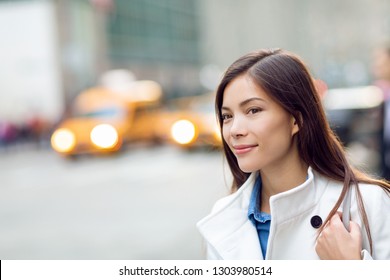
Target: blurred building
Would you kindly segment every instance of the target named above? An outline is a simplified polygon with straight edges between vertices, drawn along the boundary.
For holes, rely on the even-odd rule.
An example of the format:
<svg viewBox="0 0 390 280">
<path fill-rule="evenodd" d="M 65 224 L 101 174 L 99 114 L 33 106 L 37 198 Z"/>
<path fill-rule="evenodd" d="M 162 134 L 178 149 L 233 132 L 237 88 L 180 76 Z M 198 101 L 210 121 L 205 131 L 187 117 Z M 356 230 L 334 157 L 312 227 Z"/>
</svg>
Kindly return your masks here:
<svg viewBox="0 0 390 280">
<path fill-rule="evenodd" d="M 169 96 L 191 95 L 199 93 L 199 65 L 200 61 L 199 42 L 199 16 L 196 1 L 189 0 L 150 1 L 140 0 L 117 0 L 107 18 L 107 39 L 109 46 L 108 53 L 112 68 L 127 68 L 134 72 L 136 77 L 153 79 L 159 81 L 166 90 L 165 94 Z"/>
<path fill-rule="evenodd" d="M 101 74 L 108 70 L 123 68 L 132 71 L 137 79 L 150 79 L 158 82 L 163 86 L 165 98 L 197 94 L 201 91 L 199 80 L 199 66 L 200 62 L 198 12 L 195 1 L 191 0 L 150 1 L 145 0 L 52 0 L 57 4 L 62 41 L 61 46 L 69 45 L 69 56 L 65 61 L 89 56 L 90 65 L 94 67 L 88 72 L 93 74 L 93 79 L 90 79 L 91 83 L 97 83 Z M 76 65 L 68 73 L 76 73 L 78 77 L 85 75 L 85 68 Z M 83 48 L 89 49 L 90 53 L 84 52 Z"/>
<path fill-rule="evenodd" d="M 390 2 L 385 0 L 347 0 L 343 1 L 299 0 L 247 0 L 243 1 L 227 0 L 37 0 L 0 0 L 0 12 L 13 7 L 15 21 L 16 9 L 24 9 L 27 5 L 41 7 L 45 12 L 48 22 L 44 23 L 37 13 L 28 17 L 20 17 L 18 26 L 10 19 L 10 23 L 4 22 L 0 39 L 3 50 L 3 57 L 9 57 L 6 52 L 11 52 L 17 63 L 8 62 L 21 68 L 14 71 L 30 79 L 39 72 L 39 59 L 32 54 L 41 48 L 37 40 L 31 40 L 34 36 L 34 22 L 40 22 L 53 55 L 50 59 L 51 66 L 56 69 L 45 73 L 58 73 L 52 78 L 55 89 L 51 91 L 58 103 L 54 108 L 66 108 L 80 91 L 97 83 L 101 74 L 110 69 L 124 68 L 133 72 L 138 79 L 151 79 L 161 83 L 166 98 L 202 93 L 213 88 L 220 77 L 221 72 L 235 59 L 246 52 L 260 48 L 281 47 L 295 52 L 302 56 L 316 76 L 326 81 L 330 87 L 344 87 L 364 85 L 370 83 L 371 75 L 370 71 L 371 51 L 383 38 L 390 36 Z M 44 87 L 34 89 L 35 83 L 45 84 L 38 78 L 29 85 L 28 104 L 40 105 L 32 96 L 38 96 Z M 0 83 L 2 95 L 13 96 L 12 82 L 5 91 Z M 30 47 L 28 59 L 18 54 L 23 48 L 27 51 Z M 24 98 L 20 88 L 17 102 Z M 13 80 L 24 80 L 22 76 Z M 7 42 L 8 50 L 3 49 Z M 12 48 L 17 43 L 19 47 Z"/>
<path fill-rule="evenodd" d="M 342 1 L 334 0 L 325 1 L 319 0 L 278 0 L 274 1 L 264 0 L 247 0 L 243 1 L 227 0 L 199 0 L 201 32 L 201 50 L 203 63 L 212 63 L 224 68 L 239 56 L 249 51 L 261 48 L 284 48 L 297 53 L 308 63 L 312 71 L 327 82 L 330 87 L 345 87 L 363 85 L 369 83 L 371 79 L 370 67 L 372 50 L 382 39 L 390 37 L 390 1 L 384 0 L 346 0 Z"/>
</svg>

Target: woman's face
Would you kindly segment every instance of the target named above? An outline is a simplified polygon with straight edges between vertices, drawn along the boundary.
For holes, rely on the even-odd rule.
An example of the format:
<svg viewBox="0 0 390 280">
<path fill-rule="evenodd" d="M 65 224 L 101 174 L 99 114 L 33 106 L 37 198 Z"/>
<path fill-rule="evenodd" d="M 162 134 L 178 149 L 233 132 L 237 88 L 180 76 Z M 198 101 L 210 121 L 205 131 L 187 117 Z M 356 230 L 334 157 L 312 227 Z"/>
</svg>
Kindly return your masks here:
<svg viewBox="0 0 390 280">
<path fill-rule="evenodd" d="M 294 118 L 267 94 L 263 89 L 256 85 L 248 75 L 241 75 L 230 82 L 225 89 L 223 98 L 223 102 L 221 110 L 223 122 L 222 131 L 223 137 L 229 147 L 236 157 L 241 170 L 245 172 L 251 172 L 273 168 L 279 168 L 281 164 L 285 164 L 289 162 L 297 148 L 293 141 L 293 135 L 299 130 Z"/>
</svg>

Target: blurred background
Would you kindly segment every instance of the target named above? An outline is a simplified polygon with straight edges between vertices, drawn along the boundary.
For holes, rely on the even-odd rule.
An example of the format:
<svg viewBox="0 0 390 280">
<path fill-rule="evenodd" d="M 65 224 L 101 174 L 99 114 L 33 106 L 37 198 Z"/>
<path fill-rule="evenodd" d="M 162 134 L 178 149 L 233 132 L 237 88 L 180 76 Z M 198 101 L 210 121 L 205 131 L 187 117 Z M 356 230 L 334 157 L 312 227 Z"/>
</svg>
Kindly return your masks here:
<svg viewBox="0 0 390 280">
<path fill-rule="evenodd" d="M 208 213 L 216 199 L 228 193 L 231 178 L 219 148 L 221 141 L 214 116 L 213 93 L 224 70 L 234 60 L 247 52 L 261 48 L 283 48 L 297 53 L 307 63 L 315 78 L 322 80 L 321 90 L 330 123 L 346 147 L 351 163 L 374 175 L 388 178 L 387 137 L 387 99 L 390 93 L 390 2 L 385 0 L 310 0 L 246 0 L 242 1 L 226 0 L 0 0 L 0 259 L 204 259 L 203 244 L 194 224 Z"/>
</svg>

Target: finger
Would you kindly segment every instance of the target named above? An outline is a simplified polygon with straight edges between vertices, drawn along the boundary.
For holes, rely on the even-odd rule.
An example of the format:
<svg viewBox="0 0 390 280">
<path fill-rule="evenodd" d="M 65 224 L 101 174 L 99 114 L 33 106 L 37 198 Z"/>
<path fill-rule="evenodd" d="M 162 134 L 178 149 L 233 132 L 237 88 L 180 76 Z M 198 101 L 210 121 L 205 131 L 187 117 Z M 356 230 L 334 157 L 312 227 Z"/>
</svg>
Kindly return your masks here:
<svg viewBox="0 0 390 280">
<path fill-rule="evenodd" d="M 332 223 L 336 223 L 336 224 L 340 222 L 341 224 L 342 218 L 342 213 L 340 212 L 336 212 L 338 213 L 335 213 L 332 217 L 330 221 Z"/>
<path fill-rule="evenodd" d="M 332 228 L 341 228 L 345 229 L 344 225 L 342 221 L 342 214 L 341 212 L 337 212 L 337 213 L 333 215 L 330 221 L 330 224 Z"/>
<path fill-rule="evenodd" d="M 355 222 L 351 221 L 350 224 L 350 234 L 353 236 L 351 237 L 360 238 L 361 236 L 361 227 Z"/>
</svg>

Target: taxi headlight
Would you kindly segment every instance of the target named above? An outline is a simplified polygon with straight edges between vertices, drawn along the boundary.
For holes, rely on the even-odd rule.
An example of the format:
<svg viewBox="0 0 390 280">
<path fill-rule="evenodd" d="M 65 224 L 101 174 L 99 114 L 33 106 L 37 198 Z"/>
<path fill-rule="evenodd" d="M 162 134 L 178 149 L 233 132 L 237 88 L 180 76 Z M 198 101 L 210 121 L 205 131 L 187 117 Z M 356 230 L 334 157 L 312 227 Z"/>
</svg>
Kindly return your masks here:
<svg viewBox="0 0 390 280">
<path fill-rule="evenodd" d="M 194 140 L 196 134 L 196 130 L 195 125 L 191 122 L 187 120 L 179 120 L 174 123 L 171 128 L 171 135 L 172 137 L 177 143 L 182 144 L 187 144 Z"/>
<path fill-rule="evenodd" d="M 105 149 L 113 148 L 118 142 L 118 138 L 119 139 L 117 130 L 111 125 L 107 124 L 99 124 L 93 128 L 90 134 L 90 138 L 93 144 L 100 148 Z"/>
<path fill-rule="evenodd" d="M 52 148 L 58 152 L 68 152 L 72 150 L 75 147 L 76 141 L 74 133 L 70 130 L 65 128 L 62 128 L 55 130 L 51 137 L 51 144 Z"/>
</svg>

